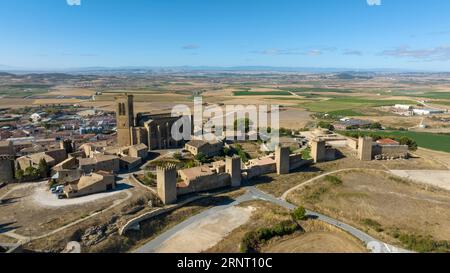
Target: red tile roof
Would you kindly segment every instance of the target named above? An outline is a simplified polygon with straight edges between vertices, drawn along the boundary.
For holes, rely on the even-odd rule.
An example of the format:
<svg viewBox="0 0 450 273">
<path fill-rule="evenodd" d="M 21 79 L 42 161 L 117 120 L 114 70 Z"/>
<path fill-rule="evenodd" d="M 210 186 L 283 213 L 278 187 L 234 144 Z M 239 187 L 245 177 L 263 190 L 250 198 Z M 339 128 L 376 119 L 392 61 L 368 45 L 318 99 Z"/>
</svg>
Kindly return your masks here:
<svg viewBox="0 0 450 273">
<path fill-rule="evenodd" d="M 384 139 L 381 139 L 377 141 L 378 144 L 383 145 L 399 145 L 399 142 L 396 141 L 388 138 Z"/>
</svg>

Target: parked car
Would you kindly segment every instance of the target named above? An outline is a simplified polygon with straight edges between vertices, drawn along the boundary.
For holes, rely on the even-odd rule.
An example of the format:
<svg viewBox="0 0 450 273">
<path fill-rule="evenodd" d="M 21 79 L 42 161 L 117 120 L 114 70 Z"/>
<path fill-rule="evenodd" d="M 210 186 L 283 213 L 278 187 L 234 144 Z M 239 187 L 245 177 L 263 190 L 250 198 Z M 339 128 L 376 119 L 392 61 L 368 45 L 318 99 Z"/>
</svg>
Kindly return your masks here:
<svg viewBox="0 0 450 273">
<path fill-rule="evenodd" d="M 58 199 L 65 199 L 66 197 L 66 195 L 61 193 L 62 194 L 58 194 Z"/>
<path fill-rule="evenodd" d="M 51 191 L 53 194 L 59 194 L 63 193 L 64 190 L 64 186 L 59 186 L 52 188 Z"/>
</svg>

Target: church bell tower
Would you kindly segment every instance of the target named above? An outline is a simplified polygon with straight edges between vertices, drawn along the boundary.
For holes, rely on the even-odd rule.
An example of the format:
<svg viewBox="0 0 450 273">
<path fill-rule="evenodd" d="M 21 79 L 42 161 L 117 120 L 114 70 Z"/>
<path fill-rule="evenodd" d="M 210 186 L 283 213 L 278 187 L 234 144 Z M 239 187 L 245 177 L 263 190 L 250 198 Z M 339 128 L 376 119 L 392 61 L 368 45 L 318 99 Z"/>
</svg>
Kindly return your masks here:
<svg viewBox="0 0 450 273">
<path fill-rule="evenodd" d="M 134 108 L 133 95 L 123 94 L 115 98 L 116 108 L 117 132 L 117 138 L 119 146 L 128 146 L 132 145 L 131 134 L 132 127 L 135 127 L 134 120 Z"/>
</svg>

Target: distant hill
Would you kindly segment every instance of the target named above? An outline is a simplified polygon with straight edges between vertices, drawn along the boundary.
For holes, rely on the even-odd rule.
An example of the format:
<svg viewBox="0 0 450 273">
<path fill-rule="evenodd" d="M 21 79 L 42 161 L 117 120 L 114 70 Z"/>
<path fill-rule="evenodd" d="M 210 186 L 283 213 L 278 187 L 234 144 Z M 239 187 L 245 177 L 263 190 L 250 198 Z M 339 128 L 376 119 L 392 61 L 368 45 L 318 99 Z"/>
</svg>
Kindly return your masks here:
<svg viewBox="0 0 450 273">
<path fill-rule="evenodd" d="M 348 73 L 338 73 L 340 74 L 336 74 L 335 76 L 337 79 L 346 80 L 363 79 L 371 79 L 374 77 L 367 75 L 356 74 Z"/>
<path fill-rule="evenodd" d="M 14 77 L 15 75 L 10 73 L 4 72 L 0 72 L 0 77 Z"/>
</svg>

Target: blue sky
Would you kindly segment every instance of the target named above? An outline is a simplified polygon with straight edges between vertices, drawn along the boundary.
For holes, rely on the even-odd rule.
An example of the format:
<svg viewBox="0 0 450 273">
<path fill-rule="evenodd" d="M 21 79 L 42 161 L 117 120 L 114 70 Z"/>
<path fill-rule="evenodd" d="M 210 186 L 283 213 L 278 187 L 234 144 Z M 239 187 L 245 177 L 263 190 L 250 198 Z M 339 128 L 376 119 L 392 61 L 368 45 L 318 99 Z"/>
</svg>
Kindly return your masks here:
<svg viewBox="0 0 450 273">
<path fill-rule="evenodd" d="M 450 1 L 444 0 L 81 0 L 81 5 L 68 5 L 67 0 L 2 0 L 0 4 L 0 68 L 7 66 L 30 68 L 66 68 L 96 66 L 116 67 L 121 66 L 233 66 L 252 65 L 306 67 L 379 68 L 400 68 L 450 71 Z M 369 6 L 368 1 L 377 4 Z"/>
</svg>

